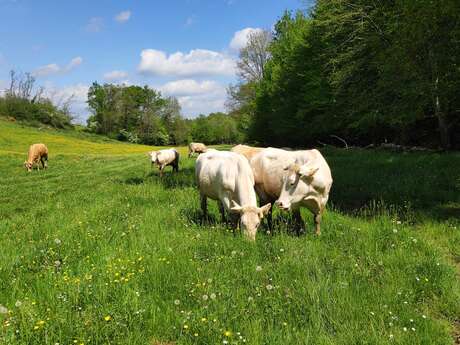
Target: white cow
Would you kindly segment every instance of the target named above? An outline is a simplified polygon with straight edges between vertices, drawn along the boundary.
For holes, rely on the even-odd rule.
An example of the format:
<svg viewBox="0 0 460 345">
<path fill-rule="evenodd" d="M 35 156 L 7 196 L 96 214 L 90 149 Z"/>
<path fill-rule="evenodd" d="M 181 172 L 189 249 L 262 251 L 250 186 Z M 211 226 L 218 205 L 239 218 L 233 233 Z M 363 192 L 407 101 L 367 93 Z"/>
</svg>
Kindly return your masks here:
<svg viewBox="0 0 460 345">
<path fill-rule="evenodd" d="M 271 209 L 271 204 L 267 204 L 262 207 L 257 207 L 257 200 L 254 188 L 254 179 L 251 168 L 246 158 L 239 154 L 231 152 L 213 150 L 201 154 L 196 161 L 196 178 L 200 193 L 202 211 L 206 217 L 207 211 L 207 197 L 219 201 L 219 208 L 223 220 L 225 220 L 225 212 L 240 215 L 240 226 L 244 234 L 251 240 L 255 240 L 256 232 L 262 218 Z"/>
<path fill-rule="evenodd" d="M 253 170 L 255 181 L 255 188 L 261 202 L 272 202 L 276 200 L 276 204 L 283 210 L 292 210 L 297 223 L 302 229 L 303 223 L 300 213 L 300 207 L 307 207 L 314 215 L 315 231 L 319 235 L 321 216 L 329 197 L 329 193 L 332 183 L 332 178 L 330 169 L 326 161 L 318 150 L 289 151 L 273 148 L 268 148 L 261 151 L 252 158 L 250 162 Z M 268 218 L 270 228 L 271 226 L 271 211 Z"/>
<path fill-rule="evenodd" d="M 179 154 L 177 150 L 173 149 L 163 149 L 165 150 L 154 151 L 148 152 L 149 157 L 150 155 L 152 167 L 155 163 L 159 168 L 160 176 L 163 176 L 163 171 L 166 166 L 172 166 L 174 172 L 178 172 L 179 166 Z"/>
</svg>

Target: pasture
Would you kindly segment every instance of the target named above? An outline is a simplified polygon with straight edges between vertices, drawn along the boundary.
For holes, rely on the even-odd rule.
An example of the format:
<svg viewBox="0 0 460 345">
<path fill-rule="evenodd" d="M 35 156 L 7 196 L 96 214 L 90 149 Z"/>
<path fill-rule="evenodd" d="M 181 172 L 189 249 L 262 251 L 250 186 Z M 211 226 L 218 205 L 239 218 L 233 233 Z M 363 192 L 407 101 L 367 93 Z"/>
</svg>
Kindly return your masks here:
<svg viewBox="0 0 460 345">
<path fill-rule="evenodd" d="M 260 227 L 255 244 L 249 242 L 220 223 L 216 202 L 209 201 L 210 219 L 202 220 L 194 177 L 194 159 L 188 159 L 183 146 L 179 174 L 172 175 L 170 166 L 161 180 L 144 154 L 150 147 L 124 144 L 89 135 L 42 131 L 0 121 L 0 344 L 144 344 L 155 345 L 190 344 L 452 344 L 459 335 L 460 295 L 459 270 L 460 252 L 460 154 L 413 153 L 407 154 L 374 151 L 327 149 L 322 151 L 331 168 L 334 180 L 328 208 L 323 218 L 321 237 L 314 236 L 312 217 L 308 210 L 301 211 L 307 223 L 307 234 L 298 238 L 289 231 L 289 217 L 278 210 L 274 212 L 275 230 L 268 234 Z M 26 174 L 22 165 L 31 142 L 44 142 L 50 150 L 49 170 Z"/>
</svg>

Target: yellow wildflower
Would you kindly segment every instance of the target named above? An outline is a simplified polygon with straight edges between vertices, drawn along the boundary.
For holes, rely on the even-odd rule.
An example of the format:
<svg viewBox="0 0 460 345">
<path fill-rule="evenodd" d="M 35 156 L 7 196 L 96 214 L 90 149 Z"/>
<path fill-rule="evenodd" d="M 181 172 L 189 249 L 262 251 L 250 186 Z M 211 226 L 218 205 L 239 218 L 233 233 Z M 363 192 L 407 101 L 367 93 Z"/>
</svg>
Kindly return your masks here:
<svg viewBox="0 0 460 345">
<path fill-rule="evenodd" d="M 113 318 L 109 315 L 108 315 L 104 317 L 104 320 L 108 322 L 109 321 Z"/>
<path fill-rule="evenodd" d="M 224 332 L 224 335 L 227 337 L 231 337 L 232 336 L 232 332 L 228 330 Z"/>
</svg>

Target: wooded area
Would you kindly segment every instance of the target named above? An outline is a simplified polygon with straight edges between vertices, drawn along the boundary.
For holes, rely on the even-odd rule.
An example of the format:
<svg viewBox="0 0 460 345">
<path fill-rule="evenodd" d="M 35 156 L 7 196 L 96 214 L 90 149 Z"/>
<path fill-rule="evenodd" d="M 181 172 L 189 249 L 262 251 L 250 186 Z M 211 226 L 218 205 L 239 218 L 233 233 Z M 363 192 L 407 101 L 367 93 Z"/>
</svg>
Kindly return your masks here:
<svg viewBox="0 0 460 345">
<path fill-rule="evenodd" d="M 460 42 L 460 2 L 455 0 L 346 1 L 340 0 L 318 0 L 310 12 L 285 13 L 275 26 L 271 42 L 267 47 L 270 57 L 264 66 L 262 77 L 256 78 L 240 73 L 241 83 L 231 88 L 234 107 L 233 111 L 248 115 L 252 119 L 248 139 L 265 145 L 298 146 L 318 145 L 318 141 L 339 143 L 331 135 L 338 136 L 355 145 L 379 144 L 385 142 L 433 147 L 460 148 L 460 71 L 459 64 Z M 248 46 L 255 52 L 261 38 L 253 37 Z M 240 54 L 243 60 L 247 54 Z"/>
</svg>

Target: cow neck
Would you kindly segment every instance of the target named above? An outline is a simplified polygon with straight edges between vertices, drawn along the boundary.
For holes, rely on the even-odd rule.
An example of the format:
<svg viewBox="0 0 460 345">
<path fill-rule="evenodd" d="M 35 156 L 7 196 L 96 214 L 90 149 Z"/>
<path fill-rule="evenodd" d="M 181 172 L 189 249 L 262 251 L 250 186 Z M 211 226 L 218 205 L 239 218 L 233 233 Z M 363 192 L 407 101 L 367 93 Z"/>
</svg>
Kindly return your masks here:
<svg viewBox="0 0 460 345">
<path fill-rule="evenodd" d="M 244 174 L 239 174 L 237 183 L 236 184 L 236 193 L 237 201 L 242 207 L 247 206 L 252 206 L 257 207 L 257 202 L 253 184 L 251 182 L 250 178 Z"/>
</svg>

